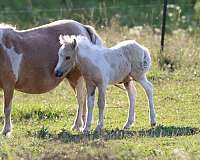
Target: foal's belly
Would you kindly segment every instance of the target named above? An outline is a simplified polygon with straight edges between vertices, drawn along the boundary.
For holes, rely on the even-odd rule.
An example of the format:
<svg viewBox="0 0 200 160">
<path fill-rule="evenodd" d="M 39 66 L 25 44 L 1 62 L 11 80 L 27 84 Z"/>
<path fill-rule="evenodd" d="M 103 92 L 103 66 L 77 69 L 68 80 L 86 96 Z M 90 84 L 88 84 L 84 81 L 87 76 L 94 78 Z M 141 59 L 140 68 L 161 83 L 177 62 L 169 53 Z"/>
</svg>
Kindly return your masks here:
<svg viewBox="0 0 200 160">
<path fill-rule="evenodd" d="M 114 71 L 112 72 L 112 76 L 111 76 L 109 84 L 113 84 L 111 85 L 121 83 L 129 76 L 130 71 L 128 68 L 127 70 L 123 70 L 123 71 L 118 70 L 118 72 Z"/>
</svg>

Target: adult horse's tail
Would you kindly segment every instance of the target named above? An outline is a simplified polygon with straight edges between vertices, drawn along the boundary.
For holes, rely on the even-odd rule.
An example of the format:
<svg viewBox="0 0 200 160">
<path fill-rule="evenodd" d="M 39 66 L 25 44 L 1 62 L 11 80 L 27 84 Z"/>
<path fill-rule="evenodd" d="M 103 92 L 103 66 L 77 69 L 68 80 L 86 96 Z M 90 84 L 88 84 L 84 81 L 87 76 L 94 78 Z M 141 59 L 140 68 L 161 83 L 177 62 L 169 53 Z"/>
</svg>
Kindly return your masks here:
<svg viewBox="0 0 200 160">
<path fill-rule="evenodd" d="M 90 39 L 92 43 L 100 46 L 104 46 L 102 39 L 100 37 L 92 26 L 88 25 L 84 25 L 84 27 L 87 31 L 90 37 Z"/>
</svg>

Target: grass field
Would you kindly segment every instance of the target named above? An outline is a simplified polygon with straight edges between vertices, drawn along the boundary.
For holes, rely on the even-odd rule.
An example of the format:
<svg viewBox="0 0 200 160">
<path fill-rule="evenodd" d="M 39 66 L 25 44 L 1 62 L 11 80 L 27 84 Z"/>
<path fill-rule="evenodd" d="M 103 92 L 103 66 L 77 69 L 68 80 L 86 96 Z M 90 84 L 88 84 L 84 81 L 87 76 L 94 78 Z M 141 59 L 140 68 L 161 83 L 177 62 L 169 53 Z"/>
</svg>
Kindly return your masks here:
<svg viewBox="0 0 200 160">
<path fill-rule="evenodd" d="M 158 64 L 159 52 L 159 35 L 147 27 L 143 29 L 139 28 L 128 29 L 114 25 L 98 31 L 109 47 L 124 39 L 135 39 L 150 49 L 153 59 L 152 69 L 148 75 L 149 78 L 154 85 L 155 95 L 155 103 L 158 120 L 158 128 L 151 129 L 149 121 L 148 103 L 144 92 L 140 86 L 136 83 L 137 92 L 136 107 L 136 122 L 132 129 L 125 131 L 121 129 L 126 120 L 128 109 L 128 103 L 126 93 L 118 88 L 110 86 L 107 92 L 107 97 L 105 123 L 105 132 L 101 135 L 97 135 L 92 132 L 87 136 L 71 131 L 71 126 L 75 117 L 77 103 L 73 92 L 69 85 L 63 82 L 58 88 L 48 93 L 40 95 L 30 95 L 16 92 L 14 96 L 12 117 L 14 128 L 12 136 L 8 139 L 0 135 L 0 159 L 54 159 L 83 159 L 87 160 L 92 159 L 133 159 L 158 160 L 162 159 L 167 160 L 171 159 L 190 160 L 200 159 L 200 86 L 200 67 L 199 62 L 200 58 L 199 45 L 199 39 L 195 35 L 191 36 L 183 31 L 178 31 L 172 35 L 167 35 L 166 40 L 166 47 L 163 59 L 160 62 L 164 70 L 159 68 Z M 97 119 L 97 106 L 95 110 L 94 122 L 92 128 L 94 129 Z M 0 111 L 0 129 L 3 125 L 3 113 Z"/>
</svg>

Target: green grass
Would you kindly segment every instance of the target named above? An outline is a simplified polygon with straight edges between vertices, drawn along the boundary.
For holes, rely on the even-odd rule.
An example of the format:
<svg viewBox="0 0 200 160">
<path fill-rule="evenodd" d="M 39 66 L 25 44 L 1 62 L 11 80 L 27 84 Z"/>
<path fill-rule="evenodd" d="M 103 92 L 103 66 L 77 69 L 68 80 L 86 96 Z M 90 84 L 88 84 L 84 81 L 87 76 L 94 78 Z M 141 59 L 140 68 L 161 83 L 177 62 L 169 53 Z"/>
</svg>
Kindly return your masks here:
<svg viewBox="0 0 200 160">
<path fill-rule="evenodd" d="M 137 40 L 146 46 L 151 50 L 153 59 L 152 69 L 148 75 L 149 78 L 154 85 L 155 95 L 155 103 L 158 119 L 158 128 L 151 129 L 149 121 L 148 103 L 143 89 L 136 83 L 137 92 L 136 107 L 136 121 L 134 126 L 129 130 L 122 131 L 121 129 L 127 118 L 128 104 L 126 93 L 118 88 L 110 86 L 107 91 L 107 97 L 105 121 L 105 131 L 99 136 L 92 131 L 89 135 L 84 135 L 70 130 L 75 116 L 77 103 L 73 92 L 67 83 L 63 83 L 54 90 L 48 93 L 40 95 L 30 95 L 21 93 L 16 91 L 14 96 L 12 118 L 14 126 L 12 135 L 9 139 L 0 135 L 0 159 L 18 159 L 22 158 L 27 159 L 102 159 L 136 159 L 155 160 L 183 159 L 190 160 L 200 159 L 200 86 L 200 71 L 199 62 L 200 58 L 198 53 L 199 49 L 199 40 L 188 35 L 183 36 L 184 33 L 177 35 L 167 35 L 166 51 L 164 56 L 177 64 L 173 73 L 164 63 L 161 70 L 158 66 L 159 36 L 155 34 L 148 28 L 139 33 L 126 28 L 121 28 L 117 26 L 112 27 L 99 32 L 108 45 L 110 46 L 121 40 L 133 38 Z M 95 106 L 94 121 L 92 128 L 94 130 L 97 120 L 97 108 Z M 3 128 L 3 114 L 1 111 L 0 116 L 0 128 Z M 0 103 L 4 102 L 1 98 Z M 107 33 L 111 34 L 110 38 Z"/>
</svg>

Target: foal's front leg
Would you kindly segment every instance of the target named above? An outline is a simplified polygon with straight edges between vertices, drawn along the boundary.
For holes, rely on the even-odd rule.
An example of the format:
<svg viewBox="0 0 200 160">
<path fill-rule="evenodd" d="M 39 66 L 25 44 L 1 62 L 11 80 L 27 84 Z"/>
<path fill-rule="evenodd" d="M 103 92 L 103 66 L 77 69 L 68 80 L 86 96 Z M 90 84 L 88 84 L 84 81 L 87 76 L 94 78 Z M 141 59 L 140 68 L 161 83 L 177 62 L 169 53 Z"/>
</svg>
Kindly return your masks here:
<svg viewBox="0 0 200 160">
<path fill-rule="evenodd" d="M 133 81 L 129 81 L 129 82 L 124 83 L 125 88 L 126 88 L 129 99 L 129 110 L 127 122 L 125 124 L 123 128 L 126 129 L 132 128 L 131 127 L 132 125 L 135 121 L 135 103 L 136 93 L 136 89 Z"/>
<path fill-rule="evenodd" d="M 8 89 L 4 89 L 4 113 L 5 117 L 3 131 L 2 129 L 2 134 L 6 136 L 10 136 L 12 128 L 11 115 L 11 107 L 12 107 L 11 105 L 14 91 L 13 87 L 12 89 L 10 88 Z"/>
<path fill-rule="evenodd" d="M 92 121 L 93 114 L 94 102 L 95 96 L 95 92 L 96 86 L 90 83 L 86 82 L 87 94 L 87 117 L 84 129 L 83 128 L 83 132 L 87 133 L 90 129 Z"/>
<path fill-rule="evenodd" d="M 86 90 L 84 84 L 84 80 L 82 76 L 77 80 L 76 84 L 71 83 L 69 80 L 70 84 L 75 91 L 76 96 L 78 104 L 77 112 L 76 113 L 76 118 L 72 127 L 73 130 L 78 130 L 80 131 L 85 124 L 86 110 Z"/>
</svg>

